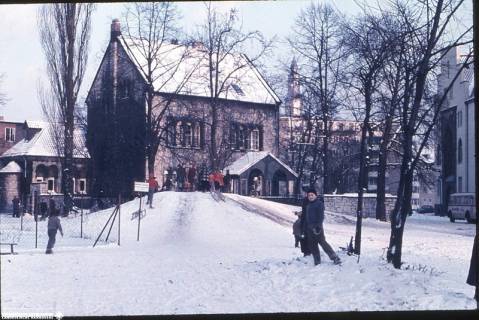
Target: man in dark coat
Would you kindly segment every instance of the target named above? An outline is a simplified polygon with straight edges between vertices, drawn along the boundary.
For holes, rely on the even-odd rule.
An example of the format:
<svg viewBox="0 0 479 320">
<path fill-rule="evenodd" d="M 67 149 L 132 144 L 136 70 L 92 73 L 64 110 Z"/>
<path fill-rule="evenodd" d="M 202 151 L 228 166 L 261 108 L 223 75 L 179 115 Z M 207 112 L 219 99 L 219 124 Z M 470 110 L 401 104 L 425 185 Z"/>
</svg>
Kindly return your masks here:
<svg viewBox="0 0 479 320">
<path fill-rule="evenodd" d="M 186 171 L 184 167 L 180 164 L 179 163 L 177 170 L 177 176 L 178 188 L 180 191 L 184 191 L 184 186 L 186 175 Z"/>
<path fill-rule="evenodd" d="M 474 299 L 479 302 L 478 291 L 478 279 L 477 272 L 478 274 L 477 265 L 477 259 L 479 254 L 478 249 L 479 234 L 476 234 L 474 240 L 473 248 L 472 253 L 469 271 L 466 283 L 472 286 L 475 286 L 475 294 Z"/>
<path fill-rule="evenodd" d="M 316 190 L 313 188 L 307 189 L 307 195 L 309 202 L 306 208 L 305 223 L 306 235 L 309 249 L 313 256 L 315 265 L 320 264 L 321 260 L 318 244 L 320 245 L 329 257 L 336 265 L 341 263 L 340 259 L 331 247 L 326 241 L 323 228 L 324 214 L 324 200 L 317 196 Z"/>
<path fill-rule="evenodd" d="M 303 199 L 302 203 L 301 207 L 302 207 L 300 218 L 300 223 L 302 235 L 301 234 L 300 244 L 301 252 L 305 255 L 303 256 L 307 256 L 311 255 L 311 251 L 310 251 L 307 239 L 306 226 L 305 218 L 306 214 L 306 209 L 309 202 L 307 196 Z"/>
<path fill-rule="evenodd" d="M 12 201 L 13 208 L 13 212 L 12 216 L 15 217 L 20 217 L 20 201 L 18 197 L 16 196 L 15 195 Z"/>
<path fill-rule="evenodd" d="M 197 174 L 195 164 L 193 163 L 191 167 L 188 170 L 187 176 L 190 188 L 191 189 L 187 191 L 195 191 L 196 175 Z"/>
</svg>

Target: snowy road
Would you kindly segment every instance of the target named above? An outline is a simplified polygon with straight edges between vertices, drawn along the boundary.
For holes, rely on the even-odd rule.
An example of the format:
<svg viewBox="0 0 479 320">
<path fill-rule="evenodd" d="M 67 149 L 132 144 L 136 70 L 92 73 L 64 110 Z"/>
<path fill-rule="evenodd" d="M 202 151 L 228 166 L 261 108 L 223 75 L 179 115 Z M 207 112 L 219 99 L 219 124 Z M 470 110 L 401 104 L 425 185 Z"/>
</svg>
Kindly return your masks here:
<svg viewBox="0 0 479 320">
<path fill-rule="evenodd" d="M 244 199 L 257 209 L 280 215 L 281 224 L 246 210 L 231 199 L 219 203 L 212 200 L 209 194 L 164 192 L 156 195 L 155 209 L 149 209 L 141 224 L 140 242 L 136 241 L 137 222 L 128 218 L 138 206 L 138 200 L 122 205 L 121 236 L 121 247 L 111 244 L 91 248 L 91 240 L 76 239 L 75 246 L 66 246 L 68 238 L 58 240 L 55 255 L 43 255 L 43 249 L 20 250 L 19 256 L 1 256 L 1 294 L 2 312 L 60 312 L 66 315 L 116 315 L 285 312 L 343 311 L 358 310 L 461 309 L 474 309 L 473 288 L 466 285 L 465 281 L 472 244 L 473 225 L 447 223 L 425 217 L 410 217 L 406 230 L 403 258 L 409 270 L 395 270 L 381 258 L 389 233 L 389 225 L 366 219 L 363 232 L 363 254 L 359 263 L 352 257 L 339 253 L 344 262 L 341 267 L 333 265 L 323 253 L 323 263 L 315 268 L 311 258 L 302 258 L 299 250 L 293 247 L 294 241 L 287 221 L 294 221 L 293 207 L 275 204 L 256 199 Z M 334 248 L 344 246 L 354 232 L 354 223 L 328 214 L 325 225 L 327 239 Z M 98 213 L 98 218 L 106 222 L 111 210 Z M 111 235 L 117 235 L 114 227 Z"/>
</svg>

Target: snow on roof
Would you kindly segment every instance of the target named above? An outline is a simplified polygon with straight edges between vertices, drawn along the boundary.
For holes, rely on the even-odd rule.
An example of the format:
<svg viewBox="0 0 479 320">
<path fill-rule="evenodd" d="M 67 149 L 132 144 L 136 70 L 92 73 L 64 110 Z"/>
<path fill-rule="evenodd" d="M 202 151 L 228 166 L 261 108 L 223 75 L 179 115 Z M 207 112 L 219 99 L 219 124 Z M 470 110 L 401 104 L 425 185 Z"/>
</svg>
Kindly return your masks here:
<svg viewBox="0 0 479 320">
<path fill-rule="evenodd" d="M 25 138 L 20 141 L 2 154 L 0 158 L 3 158 L 19 156 L 34 156 L 57 157 L 58 155 L 52 133 L 52 129 L 48 122 L 38 121 L 26 121 L 27 126 L 30 128 L 39 129 L 29 141 Z M 80 129 L 74 129 L 74 144 L 75 148 L 74 153 L 74 158 L 89 158 L 88 152 L 85 146 L 85 138 Z"/>
<path fill-rule="evenodd" d="M 10 161 L 5 167 L 0 170 L 0 173 L 21 173 L 22 171 L 20 166 L 14 161 Z"/>
<path fill-rule="evenodd" d="M 169 44 L 162 44 L 153 67 L 153 85 L 156 92 L 163 93 L 171 93 L 204 97 L 210 97 L 209 81 L 208 77 L 209 71 L 207 54 L 198 47 L 191 47 L 183 45 Z M 281 101 L 248 58 L 242 54 L 228 54 L 221 63 L 222 68 L 219 72 L 220 83 L 226 79 L 224 91 L 220 93 L 219 97 L 224 99 L 265 104 L 276 104 Z M 147 60 L 141 50 L 148 44 L 144 40 L 123 36 L 118 37 L 120 43 L 145 80 L 146 76 Z"/>
<path fill-rule="evenodd" d="M 235 161 L 230 165 L 226 167 L 223 171 L 224 173 L 228 170 L 231 175 L 240 175 L 254 165 L 260 161 L 268 156 L 270 156 L 279 163 L 292 174 L 298 178 L 298 174 L 268 151 L 262 151 L 256 152 L 252 151 L 247 153 Z"/>
</svg>

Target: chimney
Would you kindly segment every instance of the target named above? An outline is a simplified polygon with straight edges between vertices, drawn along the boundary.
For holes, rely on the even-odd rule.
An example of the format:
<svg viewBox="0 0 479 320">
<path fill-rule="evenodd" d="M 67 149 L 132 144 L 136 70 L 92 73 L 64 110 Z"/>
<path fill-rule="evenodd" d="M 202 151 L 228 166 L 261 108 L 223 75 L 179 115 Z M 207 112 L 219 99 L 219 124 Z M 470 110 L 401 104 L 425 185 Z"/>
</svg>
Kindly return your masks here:
<svg viewBox="0 0 479 320">
<path fill-rule="evenodd" d="M 119 19 L 116 18 L 112 20 L 111 29 L 111 40 L 115 40 L 120 34 L 121 36 L 121 28 Z"/>
</svg>

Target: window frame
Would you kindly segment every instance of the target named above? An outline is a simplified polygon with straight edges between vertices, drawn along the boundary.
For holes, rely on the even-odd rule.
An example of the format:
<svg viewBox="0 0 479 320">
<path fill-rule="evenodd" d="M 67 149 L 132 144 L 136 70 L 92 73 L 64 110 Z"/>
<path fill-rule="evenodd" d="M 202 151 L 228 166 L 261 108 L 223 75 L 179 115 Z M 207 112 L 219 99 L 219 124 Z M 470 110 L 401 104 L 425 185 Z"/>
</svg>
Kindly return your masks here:
<svg viewBox="0 0 479 320">
<path fill-rule="evenodd" d="M 16 128 L 12 127 L 6 127 L 5 130 L 5 141 L 8 142 L 15 142 L 16 136 Z"/>
</svg>

